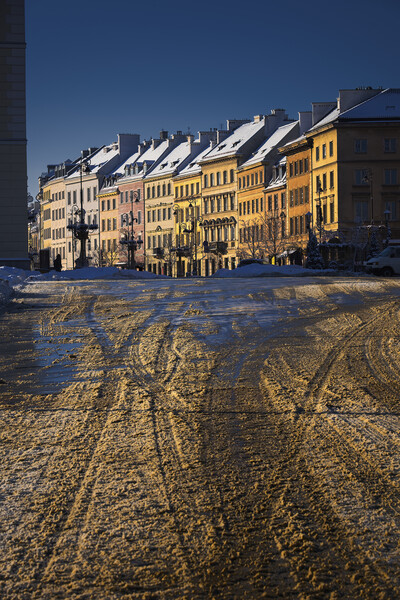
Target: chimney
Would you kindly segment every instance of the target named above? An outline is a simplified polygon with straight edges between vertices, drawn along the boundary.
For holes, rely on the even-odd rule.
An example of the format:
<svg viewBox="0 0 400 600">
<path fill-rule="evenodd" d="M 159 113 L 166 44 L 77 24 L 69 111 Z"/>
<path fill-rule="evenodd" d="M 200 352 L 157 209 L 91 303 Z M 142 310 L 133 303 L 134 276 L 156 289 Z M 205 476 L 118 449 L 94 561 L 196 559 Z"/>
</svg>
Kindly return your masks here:
<svg viewBox="0 0 400 600">
<path fill-rule="evenodd" d="M 363 102 L 376 95 L 382 91 L 381 89 L 374 89 L 370 87 L 363 88 L 359 88 L 352 90 L 339 90 L 338 107 L 341 113 Z"/>
<path fill-rule="evenodd" d="M 312 102 L 312 126 L 313 126 L 326 116 L 326 115 L 337 107 L 337 102 Z"/>
<path fill-rule="evenodd" d="M 303 111 L 298 113 L 299 117 L 299 121 L 300 135 L 302 135 L 312 127 L 312 112 L 310 111 Z"/>
<path fill-rule="evenodd" d="M 264 115 L 255 115 L 253 121 L 256 123 L 258 123 L 263 119 Z"/>
<path fill-rule="evenodd" d="M 81 150 L 81 157 L 82 159 L 86 158 L 89 154 L 89 150 Z"/>
<path fill-rule="evenodd" d="M 160 139 L 162 140 L 166 140 L 168 137 L 168 131 L 162 130 L 160 132 Z"/>
</svg>

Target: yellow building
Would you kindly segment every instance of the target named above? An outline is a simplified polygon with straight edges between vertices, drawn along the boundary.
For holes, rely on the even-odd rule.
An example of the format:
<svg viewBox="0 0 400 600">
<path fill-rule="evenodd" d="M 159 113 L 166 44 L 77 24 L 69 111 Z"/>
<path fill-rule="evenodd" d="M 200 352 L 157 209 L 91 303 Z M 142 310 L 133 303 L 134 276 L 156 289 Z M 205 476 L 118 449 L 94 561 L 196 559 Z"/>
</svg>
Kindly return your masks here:
<svg viewBox="0 0 400 600">
<path fill-rule="evenodd" d="M 285 162 L 280 159 L 279 146 L 298 136 L 299 132 L 299 121 L 291 121 L 277 128 L 245 162 L 237 170 L 238 182 L 238 207 L 239 229 L 238 252 L 239 258 L 261 258 L 274 260 L 284 249 L 286 230 L 286 193 Z"/>
<path fill-rule="evenodd" d="M 100 215 L 99 219 L 100 225 L 100 229 L 99 233 L 101 254 L 100 263 L 103 266 L 113 266 L 119 261 L 120 249 L 120 241 L 119 210 L 118 204 L 119 200 L 119 191 L 115 177 L 110 176 L 106 178 L 100 191 L 97 195 L 98 203 L 100 207 Z M 88 253 L 93 251 L 91 245 L 94 240 L 88 239 Z"/>
<path fill-rule="evenodd" d="M 172 275 L 177 273 L 176 263 L 182 264 L 182 256 L 177 255 L 181 253 L 178 249 L 181 240 L 174 238 L 175 231 L 174 210 L 175 199 L 174 186 L 174 181 L 177 175 L 187 166 L 195 161 L 200 152 L 209 146 L 210 140 L 215 136 L 215 132 L 200 132 L 198 139 L 194 141 L 192 135 L 188 135 L 156 164 L 147 173 L 144 178 L 144 190 L 146 211 L 146 255 L 147 269 L 155 273 Z M 181 219 L 179 229 L 179 235 L 185 235 L 182 225 L 183 221 Z M 177 137 L 172 135 L 172 140 L 183 138 L 179 131 Z M 182 213 L 178 212 L 176 216 L 180 218 Z"/>
<path fill-rule="evenodd" d="M 378 90 L 366 89 L 362 90 L 341 90 L 336 108 L 318 122 L 305 134 L 312 149 L 312 206 L 314 230 L 323 242 L 351 243 L 368 245 L 373 230 L 381 245 L 388 236 L 400 237 L 400 170 L 399 125 L 400 111 L 398 103 L 399 89 Z"/>
<path fill-rule="evenodd" d="M 204 275 L 205 269 L 204 262 L 206 258 L 203 245 L 203 218 L 201 212 L 201 196 L 202 174 L 199 162 L 211 151 L 212 141 L 210 146 L 205 149 L 185 168 L 173 179 L 174 191 L 174 243 L 176 251 L 175 275 L 179 277 L 191 274 L 198 276 Z"/>
</svg>

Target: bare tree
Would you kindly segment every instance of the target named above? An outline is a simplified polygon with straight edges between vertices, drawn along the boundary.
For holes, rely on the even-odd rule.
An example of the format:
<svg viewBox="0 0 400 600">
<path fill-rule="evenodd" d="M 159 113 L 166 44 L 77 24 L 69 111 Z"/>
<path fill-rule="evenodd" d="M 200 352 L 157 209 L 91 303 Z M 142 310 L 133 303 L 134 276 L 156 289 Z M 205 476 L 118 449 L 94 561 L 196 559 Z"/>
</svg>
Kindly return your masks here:
<svg viewBox="0 0 400 600">
<path fill-rule="evenodd" d="M 269 213 L 265 213 L 252 220 L 245 221 L 241 221 L 242 226 L 241 233 L 241 258 L 271 258 L 275 257 L 285 249 L 285 215 L 277 211 Z"/>
</svg>

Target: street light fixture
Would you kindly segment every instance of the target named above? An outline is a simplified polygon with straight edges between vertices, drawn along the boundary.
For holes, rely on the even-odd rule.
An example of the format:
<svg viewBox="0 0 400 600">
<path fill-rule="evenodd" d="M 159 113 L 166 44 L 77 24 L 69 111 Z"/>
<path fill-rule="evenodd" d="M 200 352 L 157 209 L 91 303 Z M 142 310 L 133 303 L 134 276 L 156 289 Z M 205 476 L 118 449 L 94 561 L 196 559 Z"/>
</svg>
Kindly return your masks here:
<svg viewBox="0 0 400 600">
<path fill-rule="evenodd" d="M 317 211 L 317 226 L 319 233 L 319 244 L 321 244 L 322 228 L 323 217 L 322 215 L 321 196 L 322 188 L 321 183 L 319 178 L 318 176 L 317 183 L 318 202 Z"/>
<path fill-rule="evenodd" d="M 120 241 L 121 245 L 126 245 L 128 250 L 128 269 L 134 269 L 136 265 L 135 260 L 135 253 L 138 248 L 139 250 L 143 243 L 143 240 L 139 238 L 135 239 L 133 228 L 134 222 L 138 223 L 138 219 L 133 216 L 133 203 L 140 203 L 139 195 L 137 191 L 131 191 L 130 199 L 131 205 L 131 209 L 129 213 L 123 216 L 123 222 L 125 222 L 127 226 L 127 232 L 124 236 Z"/>
<path fill-rule="evenodd" d="M 88 239 L 90 230 L 96 230 L 99 226 L 95 224 L 88 225 L 85 221 L 85 212 L 83 206 L 83 194 L 82 175 L 90 173 L 90 167 L 86 162 L 82 162 L 80 166 L 80 209 L 76 209 L 76 213 L 80 215 L 79 221 L 68 225 L 66 229 L 72 231 L 74 238 L 80 240 L 80 254 L 75 264 L 75 268 L 82 268 L 88 266 L 88 261 L 86 253 L 86 243 Z"/>
<path fill-rule="evenodd" d="M 371 169 L 367 169 L 362 179 L 363 184 L 364 183 L 369 184 L 370 188 L 371 213 L 371 223 L 373 226 L 374 222 L 374 214 L 373 193 L 373 178 L 372 171 Z"/>
</svg>

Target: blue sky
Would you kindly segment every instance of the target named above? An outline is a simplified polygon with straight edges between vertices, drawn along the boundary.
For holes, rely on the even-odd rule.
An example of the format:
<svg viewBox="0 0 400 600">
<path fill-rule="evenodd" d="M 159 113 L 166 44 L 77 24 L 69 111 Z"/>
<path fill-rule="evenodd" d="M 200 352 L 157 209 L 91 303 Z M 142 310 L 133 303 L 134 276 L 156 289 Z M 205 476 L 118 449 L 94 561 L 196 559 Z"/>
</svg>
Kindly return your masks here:
<svg viewBox="0 0 400 600">
<path fill-rule="evenodd" d="M 308 0 L 304 3 L 290 0 L 281 3 L 255 0 L 236 2 L 225 0 L 204 0 L 200 3 L 190 3 L 179 0 L 143 2 L 128 0 L 70 0 L 66 3 L 52 0 L 26 0 L 27 72 L 28 188 L 33 195 L 38 191 L 37 178 L 47 165 L 78 157 L 83 148 L 111 143 L 119 133 L 139 133 L 142 138 L 157 137 L 161 129 L 195 132 L 225 125 L 227 118 L 246 118 L 269 113 L 272 108 L 284 108 L 295 119 L 299 110 L 310 110 L 311 102 L 335 100 L 340 89 L 364 86 L 400 87 L 399 67 L 400 61 L 399 29 L 400 3 L 395 0 L 338 0 L 331 2 Z"/>
</svg>

